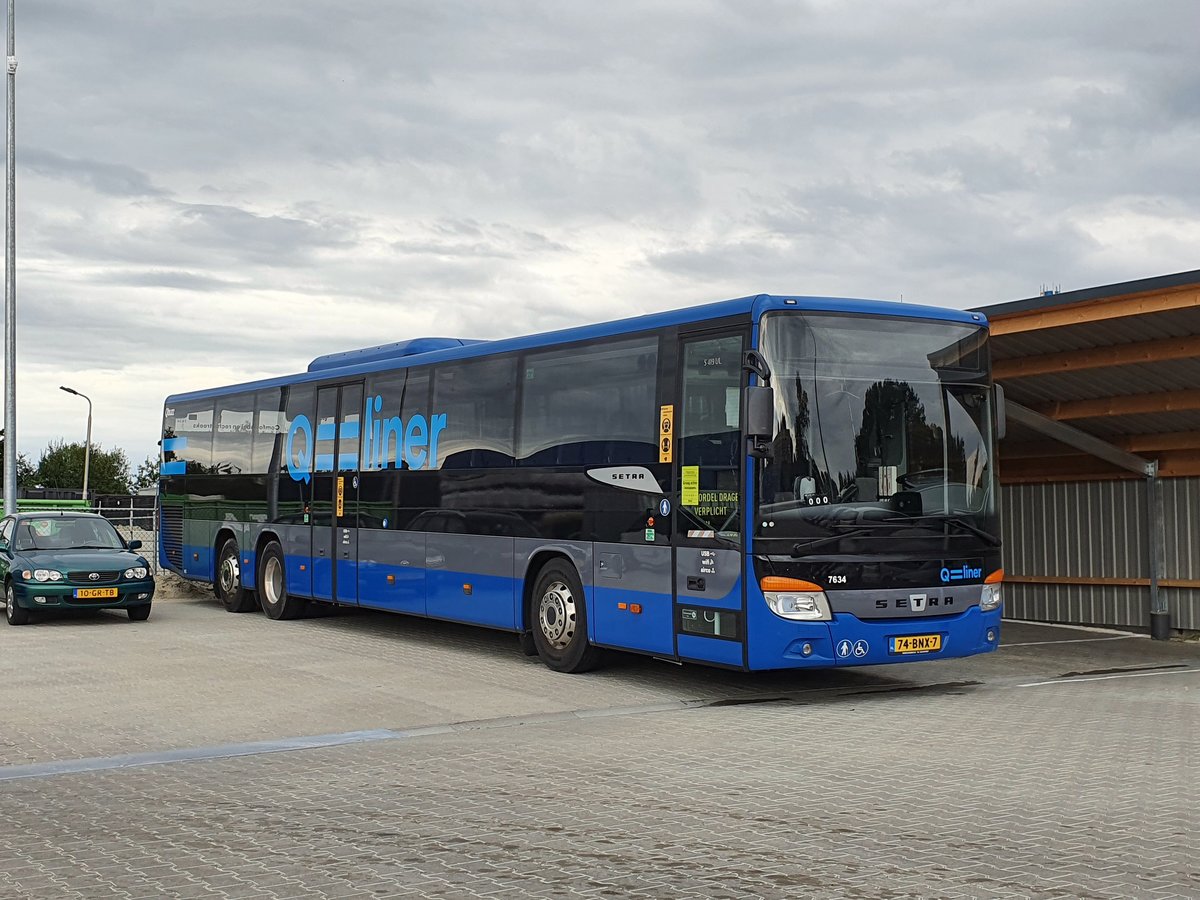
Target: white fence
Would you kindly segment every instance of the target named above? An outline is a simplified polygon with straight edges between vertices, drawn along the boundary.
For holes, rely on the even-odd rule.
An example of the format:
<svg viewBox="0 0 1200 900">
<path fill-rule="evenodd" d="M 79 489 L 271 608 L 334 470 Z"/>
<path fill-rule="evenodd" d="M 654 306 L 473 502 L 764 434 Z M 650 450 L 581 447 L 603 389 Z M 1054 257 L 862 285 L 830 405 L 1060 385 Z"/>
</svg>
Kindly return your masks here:
<svg viewBox="0 0 1200 900">
<path fill-rule="evenodd" d="M 145 502 L 145 497 L 102 497 L 88 509 L 75 506 L 56 507 L 50 504 L 38 506 L 37 511 L 92 512 L 101 514 L 111 522 L 125 540 L 141 540 L 140 551 L 149 562 L 153 572 L 157 575 L 160 571 L 157 548 L 158 536 L 158 514 L 156 506 L 137 505 Z M 35 511 L 29 508 L 21 511 Z"/>
</svg>

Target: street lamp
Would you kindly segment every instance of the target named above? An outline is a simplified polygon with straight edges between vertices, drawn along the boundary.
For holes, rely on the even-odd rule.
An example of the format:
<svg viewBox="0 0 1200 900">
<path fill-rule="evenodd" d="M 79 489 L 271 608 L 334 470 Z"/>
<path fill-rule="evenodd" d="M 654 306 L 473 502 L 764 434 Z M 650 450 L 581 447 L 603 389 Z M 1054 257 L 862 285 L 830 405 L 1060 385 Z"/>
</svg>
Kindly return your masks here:
<svg viewBox="0 0 1200 900">
<path fill-rule="evenodd" d="M 90 398 L 74 389 L 64 386 L 60 386 L 60 389 L 68 393 L 81 397 L 87 401 L 88 407 L 87 432 L 85 450 L 85 461 L 83 477 L 83 482 L 82 499 L 86 501 L 88 498 L 88 484 L 90 461 L 91 431 L 92 429 L 92 403 Z"/>
</svg>

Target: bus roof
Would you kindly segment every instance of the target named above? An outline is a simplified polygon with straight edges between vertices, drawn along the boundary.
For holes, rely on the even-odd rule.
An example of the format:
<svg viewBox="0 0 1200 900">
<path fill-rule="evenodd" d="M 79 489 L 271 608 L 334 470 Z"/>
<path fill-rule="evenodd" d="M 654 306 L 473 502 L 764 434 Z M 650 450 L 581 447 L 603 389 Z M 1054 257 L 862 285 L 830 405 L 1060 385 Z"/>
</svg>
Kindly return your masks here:
<svg viewBox="0 0 1200 900">
<path fill-rule="evenodd" d="M 765 312 L 776 309 L 937 320 L 986 326 L 986 318 L 978 312 L 887 301 L 844 298 L 760 294 L 746 297 L 547 332 L 488 341 L 473 341 L 465 339 L 422 338 L 317 357 L 307 372 L 172 395 L 165 398 L 168 404 L 295 384 L 338 380 L 379 371 L 570 343 L 749 314 L 755 321 Z M 433 349 L 416 352 L 427 340 Z M 349 364 L 337 365 L 344 358 Z"/>
</svg>

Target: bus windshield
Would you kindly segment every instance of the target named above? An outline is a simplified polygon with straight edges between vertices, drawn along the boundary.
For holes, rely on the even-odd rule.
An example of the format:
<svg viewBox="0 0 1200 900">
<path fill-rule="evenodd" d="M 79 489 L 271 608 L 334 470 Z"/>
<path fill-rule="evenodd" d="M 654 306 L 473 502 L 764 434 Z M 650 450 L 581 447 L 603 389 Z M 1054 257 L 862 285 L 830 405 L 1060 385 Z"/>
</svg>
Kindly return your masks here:
<svg viewBox="0 0 1200 900">
<path fill-rule="evenodd" d="M 796 547 L 841 536 L 912 535 L 915 528 L 965 536 L 996 545 L 995 468 L 990 454 L 992 413 L 986 329 L 978 326 L 922 320 L 784 313 L 764 316 L 760 345 L 772 371 L 776 405 L 772 457 L 765 462 L 759 482 L 757 537 L 796 540 Z"/>
</svg>

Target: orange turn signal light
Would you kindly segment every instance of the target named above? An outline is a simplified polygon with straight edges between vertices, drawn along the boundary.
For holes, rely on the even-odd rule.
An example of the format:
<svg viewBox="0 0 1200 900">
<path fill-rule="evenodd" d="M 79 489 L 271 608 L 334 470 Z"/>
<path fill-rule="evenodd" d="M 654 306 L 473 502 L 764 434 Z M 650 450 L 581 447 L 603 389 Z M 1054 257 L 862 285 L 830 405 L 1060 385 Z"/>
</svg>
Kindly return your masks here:
<svg viewBox="0 0 1200 900">
<path fill-rule="evenodd" d="M 634 603 L 629 605 L 629 611 L 634 614 L 641 614 L 642 610 L 642 605 L 640 604 Z"/>
<path fill-rule="evenodd" d="M 760 581 L 761 589 L 765 592 L 820 592 L 825 591 L 823 587 L 810 581 L 780 576 L 765 576 Z"/>
<path fill-rule="evenodd" d="M 1003 569 L 998 569 L 987 576 L 984 583 L 989 584 L 1003 582 L 1005 573 Z"/>
</svg>

